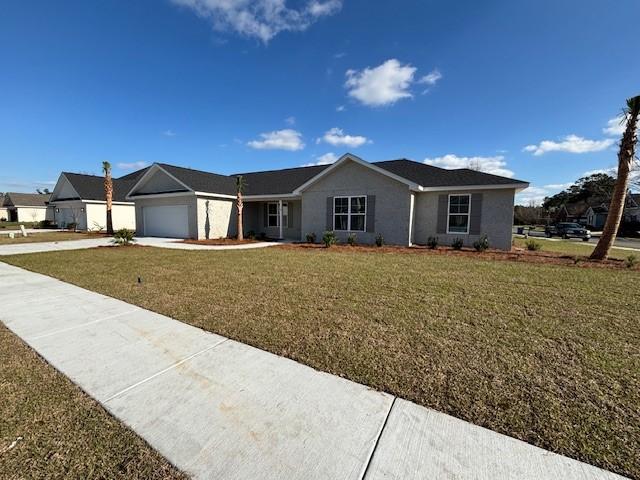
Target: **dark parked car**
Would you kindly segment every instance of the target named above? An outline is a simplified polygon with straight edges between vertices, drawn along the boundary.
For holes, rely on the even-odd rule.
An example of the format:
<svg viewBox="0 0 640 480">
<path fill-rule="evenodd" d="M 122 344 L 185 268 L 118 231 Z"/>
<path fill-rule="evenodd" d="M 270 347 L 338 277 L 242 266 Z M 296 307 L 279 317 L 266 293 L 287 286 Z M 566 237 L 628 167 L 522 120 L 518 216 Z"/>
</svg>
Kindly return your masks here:
<svg viewBox="0 0 640 480">
<path fill-rule="evenodd" d="M 545 229 L 545 235 L 550 238 L 554 236 L 559 236 L 566 239 L 571 238 L 580 238 L 584 241 L 588 241 L 591 237 L 591 232 L 581 225 L 577 223 L 561 222 L 554 225 L 548 226 Z"/>
</svg>

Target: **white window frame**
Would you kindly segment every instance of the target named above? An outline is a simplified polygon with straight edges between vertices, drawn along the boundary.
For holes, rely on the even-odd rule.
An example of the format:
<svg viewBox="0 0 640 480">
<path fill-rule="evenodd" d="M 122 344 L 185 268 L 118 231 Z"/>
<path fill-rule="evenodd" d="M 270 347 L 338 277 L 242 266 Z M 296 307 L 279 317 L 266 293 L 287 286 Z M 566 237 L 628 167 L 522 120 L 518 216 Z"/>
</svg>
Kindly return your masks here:
<svg viewBox="0 0 640 480">
<path fill-rule="evenodd" d="M 280 221 L 279 202 L 267 202 L 267 228 L 280 228 Z M 287 228 L 289 219 L 288 218 L 288 202 L 282 202 L 282 209 L 283 227 Z M 269 213 L 269 205 L 276 205 L 276 214 Z M 269 218 L 276 216 L 276 225 L 270 225 Z"/>
<path fill-rule="evenodd" d="M 366 195 L 354 195 L 352 196 L 339 196 L 333 197 L 333 228 L 335 231 L 356 232 L 367 232 L 367 227 L 366 223 L 367 221 L 367 217 L 368 203 Z M 364 203 L 365 208 L 364 213 L 351 213 L 351 198 L 364 198 L 365 202 Z M 335 228 L 335 220 L 336 216 L 342 216 L 347 214 L 347 230 L 339 230 Z M 362 230 L 353 230 L 351 227 L 351 216 L 363 216 L 364 220 Z M 344 199 L 345 197 L 347 200 L 347 213 L 336 213 L 336 199 Z"/>
<path fill-rule="evenodd" d="M 458 235 L 468 235 L 470 230 L 471 203 L 471 194 L 448 194 L 447 211 L 447 234 Z M 451 197 L 461 197 L 465 196 L 469 198 L 468 206 L 469 204 L 468 213 L 454 213 L 452 214 L 450 210 L 451 206 Z M 467 223 L 465 232 L 460 232 L 450 231 L 450 215 L 461 216 L 467 215 Z"/>
</svg>

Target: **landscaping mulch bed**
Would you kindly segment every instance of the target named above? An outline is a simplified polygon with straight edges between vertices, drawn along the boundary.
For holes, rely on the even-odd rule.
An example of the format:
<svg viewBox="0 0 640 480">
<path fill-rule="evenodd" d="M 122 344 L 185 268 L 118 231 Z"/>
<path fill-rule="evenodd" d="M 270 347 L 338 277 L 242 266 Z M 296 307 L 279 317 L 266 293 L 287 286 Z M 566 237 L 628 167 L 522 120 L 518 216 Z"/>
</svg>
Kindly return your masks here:
<svg viewBox="0 0 640 480">
<path fill-rule="evenodd" d="M 337 252 L 354 252 L 370 253 L 374 252 L 385 254 L 393 253 L 439 255 L 446 255 L 460 257 L 468 257 L 478 259 L 521 262 L 595 268 L 605 268 L 628 269 L 624 260 L 610 258 L 602 261 L 590 260 L 588 256 L 562 254 L 557 252 L 541 251 L 531 251 L 516 247 L 509 251 L 490 249 L 483 252 L 478 252 L 473 249 L 465 248 L 458 250 L 448 247 L 438 247 L 434 249 L 423 246 L 404 247 L 400 246 L 387 246 L 379 247 L 368 245 L 334 245 L 328 249 L 320 244 L 297 243 L 293 244 L 284 244 L 277 247 L 283 249 L 306 249 L 329 250 Z"/>
<path fill-rule="evenodd" d="M 196 240 L 190 239 L 183 240 L 178 243 L 184 243 L 198 245 L 239 245 L 257 243 L 262 241 L 254 239 L 246 239 L 240 240 L 233 238 L 219 238 L 217 239 Z"/>
</svg>

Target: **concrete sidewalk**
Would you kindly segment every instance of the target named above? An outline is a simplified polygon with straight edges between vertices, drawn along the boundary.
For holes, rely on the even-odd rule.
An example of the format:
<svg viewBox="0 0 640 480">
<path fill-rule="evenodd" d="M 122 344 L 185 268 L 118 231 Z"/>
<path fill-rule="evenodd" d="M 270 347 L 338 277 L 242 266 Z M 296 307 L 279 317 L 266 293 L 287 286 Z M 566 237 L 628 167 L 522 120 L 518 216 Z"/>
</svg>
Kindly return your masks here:
<svg viewBox="0 0 640 480">
<path fill-rule="evenodd" d="M 444 479 L 613 479 L 621 477 L 476 426 L 266 352 L 190 326 L 172 319 L 39 274 L 0 263 L 0 320 L 51 363 L 182 470 L 196 478 L 237 479 Z"/>
<path fill-rule="evenodd" d="M 66 250 L 71 250 L 91 248 L 109 246 L 113 246 L 111 237 L 104 237 L 100 238 L 75 240 L 64 240 L 57 242 L 45 242 L 23 243 L 0 245 L 0 256 Z M 276 242 L 260 242 L 237 245 L 201 245 L 184 243 L 179 239 L 148 237 L 136 238 L 135 244 L 143 246 L 147 246 L 170 249 L 187 250 L 230 250 L 263 248 L 281 244 Z"/>
</svg>

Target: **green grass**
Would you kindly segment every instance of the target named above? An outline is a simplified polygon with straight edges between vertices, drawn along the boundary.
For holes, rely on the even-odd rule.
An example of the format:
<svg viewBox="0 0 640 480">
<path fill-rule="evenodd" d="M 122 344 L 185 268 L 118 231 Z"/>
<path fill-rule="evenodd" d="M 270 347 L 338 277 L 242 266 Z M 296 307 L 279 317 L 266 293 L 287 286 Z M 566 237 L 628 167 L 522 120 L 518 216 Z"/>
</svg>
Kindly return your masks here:
<svg viewBox="0 0 640 480">
<path fill-rule="evenodd" d="M 589 256 L 595 248 L 595 244 L 584 242 L 580 240 L 550 240 L 545 238 L 533 237 L 529 237 L 542 245 L 542 252 L 554 252 L 568 255 Z M 617 248 L 612 248 L 609 257 L 616 259 L 626 259 L 629 255 L 634 254 L 640 258 L 640 252 L 636 252 Z M 514 237 L 514 247 L 526 248 L 524 238 Z"/>
<path fill-rule="evenodd" d="M 78 240 L 90 238 L 98 238 L 100 234 L 89 234 L 78 232 L 44 232 L 42 233 L 31 233 L 26 237 L 19 236 L 16 234 L 15 238 L 9 238 L 8 235 L 0 233 L 0 245 L 46 242 L 53 242 L 73 240 Z"/>
<path fill-rule="evenodd" d="M 0 323 L 0 477 L 7 479 L 52 479 L 56 478 L 75 479 L 99 478 L 118 479 L 187 479 L 180 473 L 141 439 L 108 414 L 100 405 L 86 395 L 68 379 L 51 367 Z"/>
<path fill-rule="evenodd" d="M 337 374 L 548 449 L 640 479 L 640 322 L 638 318 L 640 275 L 637 271 L 482 260 L 468 257 L 422 252 L 365 252 L 354 249 L 273 248 L 252 251 L 194 252 L 139 247 L 46 253 L 2 258 L 7 262 L 33 270 L 160 312 L 185 322 L 291 358 L 327 372 Z"/>
</svg>

